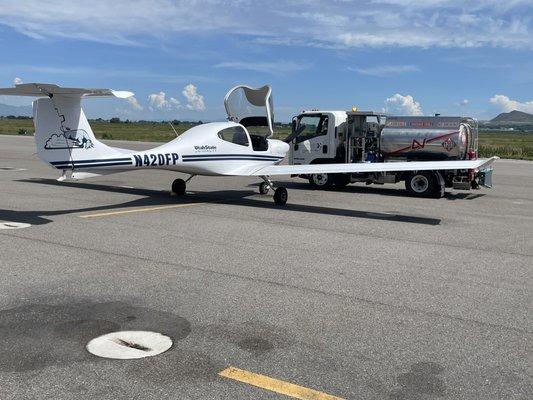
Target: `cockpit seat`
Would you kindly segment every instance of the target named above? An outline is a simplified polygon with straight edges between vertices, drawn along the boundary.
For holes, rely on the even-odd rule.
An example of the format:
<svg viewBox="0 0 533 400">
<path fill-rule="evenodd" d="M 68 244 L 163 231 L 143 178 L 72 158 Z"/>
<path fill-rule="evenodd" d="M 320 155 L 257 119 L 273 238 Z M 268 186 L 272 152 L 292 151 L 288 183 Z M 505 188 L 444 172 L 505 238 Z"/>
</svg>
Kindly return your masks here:
<svg viewBox="0 0 533 400">
<path fill-rule="evenodd" d="M 268 141 L 265 136 L 251 134 L 250 136 L 253 150 L 256 151 L 267 151 L 268 149 Z"/>
</svg>

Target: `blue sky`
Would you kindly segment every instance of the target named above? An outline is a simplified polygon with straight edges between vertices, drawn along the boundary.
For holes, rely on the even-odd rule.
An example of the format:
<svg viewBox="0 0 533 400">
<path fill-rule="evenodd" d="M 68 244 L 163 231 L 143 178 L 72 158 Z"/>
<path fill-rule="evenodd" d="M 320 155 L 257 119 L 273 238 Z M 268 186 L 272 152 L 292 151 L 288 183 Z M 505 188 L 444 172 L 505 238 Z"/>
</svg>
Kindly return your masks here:
<svg viewBox="0 0 533 400">
<path fill-rule="evenodd" d="M 22 1 L 2 0 L 0 8 L 0 87 L 12 86 L 14 81 L 55 83 L 66 86 L 114 88 L 134 91 L 133 100 L 89 100 L 84 103 L 89 117 L 144 119 L 220 120 L 225 117 L 222 101 L 227 90 L 240 82 L 259 87 L 268 82 L 273 88 L 276 120 L 286 121 L 303 109 L 349 109 L 353 106 L 398 114 L 429 115 L 435 113 L 472 116 L 488 120 L 500 112 L 516 109 L 533 113 L 533 2 L 529 0 L 485 1 L 457 0 L 372 0 L 364 1 L 332 0 L 270 1 L 234 0 L 180 1 L 162 0 L 128 1 L 124 0 L 83 2 L 70 0 Z M 0 104 L 30 104 L 30 99 L 0 97 Z"/>
</svg>

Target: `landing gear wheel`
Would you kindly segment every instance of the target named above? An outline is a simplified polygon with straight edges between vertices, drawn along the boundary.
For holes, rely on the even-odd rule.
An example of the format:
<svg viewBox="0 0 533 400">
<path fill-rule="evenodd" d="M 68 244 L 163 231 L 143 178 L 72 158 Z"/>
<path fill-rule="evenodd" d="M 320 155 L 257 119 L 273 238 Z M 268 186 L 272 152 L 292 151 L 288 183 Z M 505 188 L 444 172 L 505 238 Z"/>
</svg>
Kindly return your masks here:
<svg viewBox="0 0 533 400">
<path fill-rule="evenodd" d="M 430 171 L 416 171 L 407 176 L 405 183 L 406 189 L 412 196 L 423 197 L 441 198 L 444 194 L 444 181 L 438 172 Z"/>
<path fill-rule="evenodd" d="M 180 196 L 184 195 L 186 192 L 186 184 L 184 180 L 180 179 L 175 179 L 172 184 L 172 192 Z"/>
<path fill-rule="evenodd" d="M 351 179 L 350 175 L 348 174 L 335 174 L 334 177 L 334 185 L 338 188 L 343 188 L 347 186 L 350 183 Z"/>
<path fill-rule="evenodd" d="M 323 174 L 314 174 L 310 175 L 309 180 L 309 182 L 313 189 L 327 189 L 331 187 L 333 185 L 334 179 L 333 175 L 331 174 L 321 173 Z"/>
<path fill-rule="evenodd" d="M 261 182 L 259 186 L 259 192 L 264 195 L 268 193 L 270 189 L 270 185 L 266 182 Z"/>
<path fill-rule="evenodd" d="M 281 206 L 285 205 L 287 203 L 288 197 L 288 193 L 285 187 L 279 187 L 275 190 L 274 197 L 274 201 L 276 205 Z"/>
</svg>

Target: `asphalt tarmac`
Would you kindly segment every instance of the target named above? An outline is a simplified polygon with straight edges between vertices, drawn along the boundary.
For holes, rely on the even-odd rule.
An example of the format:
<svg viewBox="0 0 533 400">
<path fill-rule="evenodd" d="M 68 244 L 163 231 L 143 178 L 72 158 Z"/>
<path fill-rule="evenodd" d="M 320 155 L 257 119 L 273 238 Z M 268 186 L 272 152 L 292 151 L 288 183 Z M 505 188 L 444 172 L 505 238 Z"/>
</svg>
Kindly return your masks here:
<svg viewBox="0 0 533 400">
<path fill-rule="evenodd" d="M 468 192 L 450 192 L 441 200 L 407 197 L 401 184 L 378 186 L 351 185 L 343 191 L 312 191 L 304 180 L 284 178 L 279 181 L 289 189 L 289 203 L 281 208 L 273 205 L 272 196 L 258 195 L 258 179 L 197 177 L 188 184 L 188 194 L 183 198 L 169 195 L 170 183 L 180 175 L 167 171 L 139 171 L 106 176 L 74 183 L 56 182 L 59 173 L 37 159 L 32 137 L 0 136 L 0 221 L 31 224 L 28 228 L 0 231 L 0 399 L 284 399 L 312 389 L 316 399 L 340 398 L 358 399 L 533 399 L 532 359 L 533 162 L 501 160 L 495 164 L 494 188 Z M 97 336 L 119 330 L 148 330 L 166 334 L 175 342 L 169 350 L 157 356 L 134 360 L 101 359 L 87 352 L 84 345 Z M 220 374 L 229 367 L 264 376 L 245 383 Z M 287 386 L 284 395 L 269 390 L 267 377 Z M 120 146 L 141 149 L 149 143 L 116 143 Z"/>
</svg>

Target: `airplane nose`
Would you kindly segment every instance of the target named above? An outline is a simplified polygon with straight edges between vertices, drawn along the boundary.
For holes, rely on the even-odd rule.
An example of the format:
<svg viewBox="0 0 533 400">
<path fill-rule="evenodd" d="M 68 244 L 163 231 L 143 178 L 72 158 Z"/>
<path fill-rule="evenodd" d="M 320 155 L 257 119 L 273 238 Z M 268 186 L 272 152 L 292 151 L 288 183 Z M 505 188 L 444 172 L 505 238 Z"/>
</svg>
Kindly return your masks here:
<svg viewBox="0 0 533 400">
<path fill-rule="evenodd" d="M 290 147 L 289 144 L 279 140 L 272 140 L 272 149 L 274 153 L 280 153 L 284 154 L 288 152 Z"/>
</svg>

